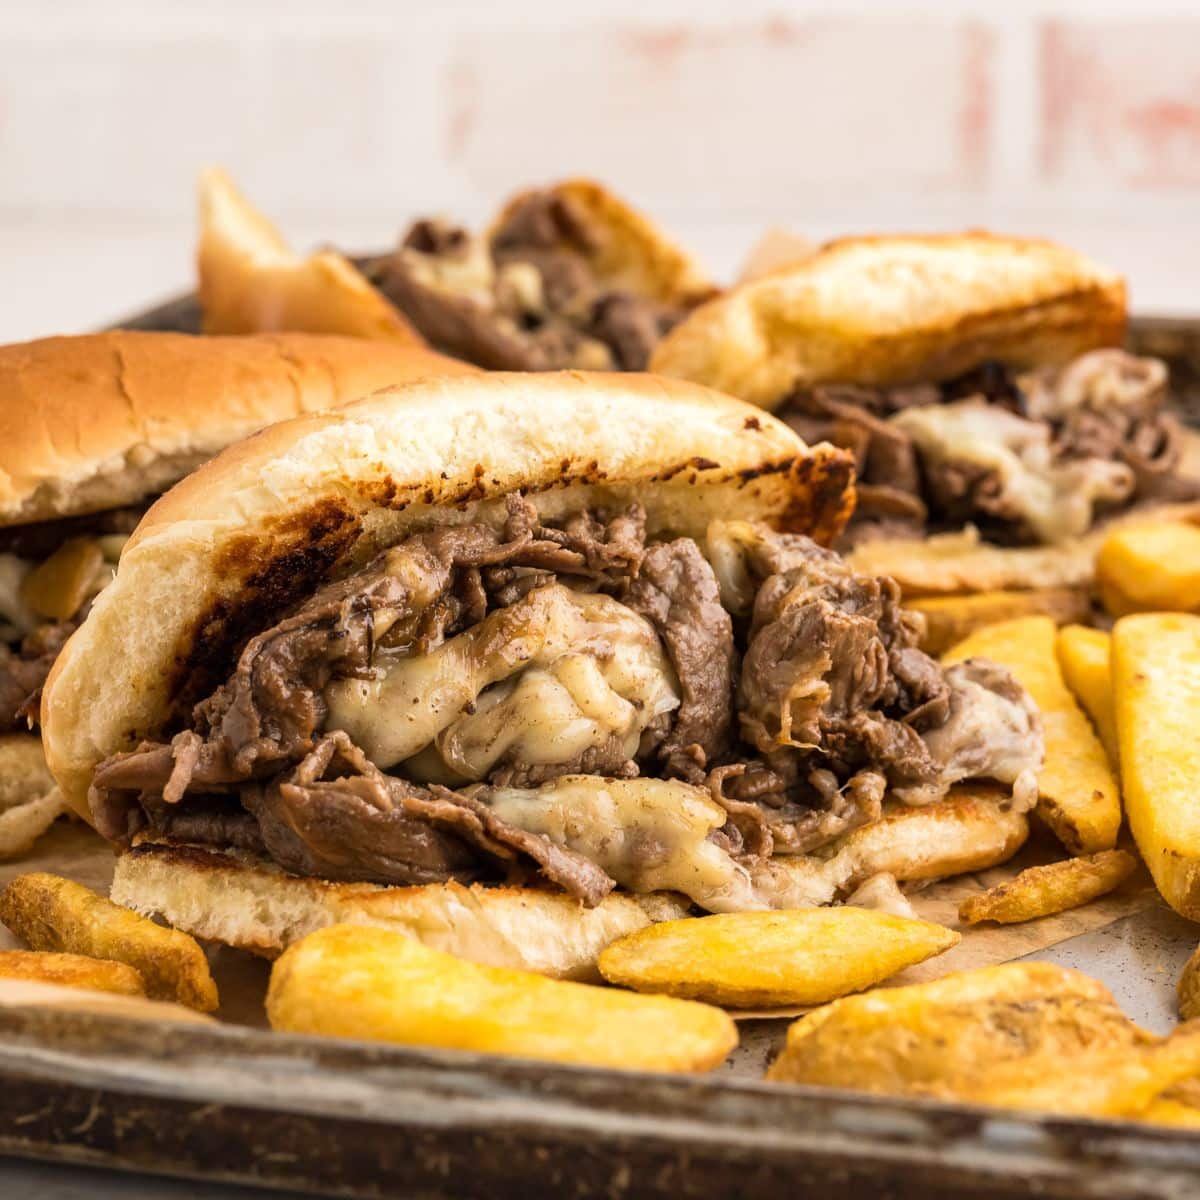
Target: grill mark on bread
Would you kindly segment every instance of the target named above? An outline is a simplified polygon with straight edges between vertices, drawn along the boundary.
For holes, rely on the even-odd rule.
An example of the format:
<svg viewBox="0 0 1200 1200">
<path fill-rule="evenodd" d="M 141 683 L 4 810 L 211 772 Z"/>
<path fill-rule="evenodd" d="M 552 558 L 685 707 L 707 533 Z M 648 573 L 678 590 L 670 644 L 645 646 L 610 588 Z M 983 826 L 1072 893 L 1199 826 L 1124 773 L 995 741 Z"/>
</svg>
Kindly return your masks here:
<svg viewBox="0 0 1200 1200">
<path fill-rule="evenodd" d="M 356 543 L 361 529 L 361 518 L 346 500 L 330 497 L 299 511 L 279 516 L 263 533 L 232 538 L 219 555 L 216 568 L 232 585 L 200 615 L 185 648 L 176 654 L 174 674 L 169 686 L 173 724 L 218 683 L 229 661 L 253 634 L 311 592 L 314 581 L 326 581 Z"/>
</svg>

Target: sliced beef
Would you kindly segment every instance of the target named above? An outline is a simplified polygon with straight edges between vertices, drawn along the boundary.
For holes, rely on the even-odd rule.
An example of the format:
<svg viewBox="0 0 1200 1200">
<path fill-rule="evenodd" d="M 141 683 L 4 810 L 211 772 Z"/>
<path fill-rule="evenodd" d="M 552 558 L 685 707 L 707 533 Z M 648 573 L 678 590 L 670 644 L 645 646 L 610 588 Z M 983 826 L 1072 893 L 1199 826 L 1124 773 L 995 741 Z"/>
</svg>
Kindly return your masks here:
<svg viewBox="0 0 1200 1200">
<path fill-rule="evenodd" d="M 78 624 L 77 620 L 45 623 L 14 646 L 0 645 L 0 731 L 10 731 L 30 727 L 37 724 L 41 691 L 59 653 Z"/>
<path fill-rule="evenodd" d="M 510 207 L 486 243 L 458 226 L 439 220 L 418 220 L 394 253 L 361 261 L 366 274 L 435 347 L 489 369 L 542 371 L 563 368 L 644 370 L 658 341 L 684 314 L 684 310 L 626 288 L 617 288 L 600 280 L 594 263 L 602 238 L 586 211 L 573 198 L 554 191 L 534 191 Z"/>
<path fill-rule="evenodd" d="M 589 333 L 609 347 L 619 368 L 628 371 L 643 371 L 647 369 L 653 351 L 660 340 L 679 319 L 679 314 L 658 304 L 650 298 L 623 290 L 606 292 L 593 303 L 587 328 Z"/>
<path fill-rule="evenodd" d="M 1040 730 L 1030 730 L 1025 693 L 1001 667 L 985 677 L 957 681 L 918 648 L 920 619 L 900 607 L 899 590 L 892 581 L 857 575 L 840 557 L 801 537 L 764 532 L 754 553 L 763 581 L 758 591 L 738 690 L 738 712 L 743 734 L 777 775 L 779 763 L 789 763 L 796 777 L 825 795 L 822 807 L 830 810 L 833 793 L 864 772 L 925 800 L 945 793 L 953 779 L 974 775 L 1011 781 L 1010 764 L 1040 746 Z M 974 738 L 940 736 L 958 710 L 969 711 L 980 721 Z M 1013 753 L 1012 729 L 1031 735 Z M 985 762 L 973 753 L 983 746 Z M 823 785 L 816 771 L 828 772 Z"/>
<path fill-rule="evenodd" d="M 1039 469 L 1050 471 L 1080 463 L 1080 489 L 1108 463 L 1128 467 L 1123 486 L 1105 485 L 1091 500 L 1093 516 L 1136 503 L 1185 501 L 1200 498 L 1200 480 L 1180 475 L 1182 430 L 1166 411 L 1168 376 L 1163 362 L 1112 349 L 1089 352 L 1062 367 L 1045 368 L 1017 376 L 1002 364 L 991 362 L 949 382 L 888 389 L 833 384 L 800 391 L 786 403 L 782 416 L 808 442 L 828 440 L 855 453 L 859 483 L 857 512 L 840 545 L 843 549 L 879 536 L 916 537 L 927 529 L 977 524 L 990 540 L 1005 543 L 1043 540 L 1044 533 L 1030 524 L 1021 499 L 994 468 L 975 459 L 967 449 L 959 456 L 941 446 L 935 455 L 919 446 L 897 415 L 911 408 L 970 402 L 1005 410 L 1031 431 L 1042 430 L 1051 456 Z"/>
<path fill-rule="evenodd" d="M 663 640 L 682 689 L 682 701 L 670 732 L 658 751 L 666 773 L 695 781 L 703 780 L 705 764 L 718 762 L 728 749 L 732 724 L 735 660 L 732 620 L 721 604 L 719 586 L 712 568 L 691 538 L 656 544 L 648 550 L 624 598 L 626 604 L 651 622 Z"/>
<path fill-rule="evenodd" d="M 275 861 L 296 874 L 394 884 L 428 883 L 476 875 L 486 860 L 514 861 L 523 856 L 532 860 L 548 879 L 591 906 L 597 904 L 616 884 L 593 863 L 539 835 L 514 828 L 474 798 L 439 787 L 423 788 L 379 771 L 340 733 L 323 738 L 292 772 L 275 780 L 264 790 L 251 789 L 245 802 L 259 822 L 264 843 Z"/>
</svg>

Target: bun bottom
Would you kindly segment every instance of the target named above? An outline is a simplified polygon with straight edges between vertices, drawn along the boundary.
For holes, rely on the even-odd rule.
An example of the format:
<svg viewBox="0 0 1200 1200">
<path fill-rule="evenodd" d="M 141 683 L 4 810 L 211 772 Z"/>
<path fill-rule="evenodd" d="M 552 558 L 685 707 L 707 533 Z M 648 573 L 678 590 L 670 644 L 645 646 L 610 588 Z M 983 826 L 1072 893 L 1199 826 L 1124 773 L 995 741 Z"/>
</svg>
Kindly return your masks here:
<svg viewBox="0 0 1200 1200">
<path fill-rule="evenodd" d="M 117 857 L 110 895 L 113 901 L 200 938 L 274 958 L 295 941 L 320 928 L 337 923 L 372 924 L 396 930 L 431 947 L 480 964 L 521 969 L 565 979 L 598 980 L 596 958 L 612 941 L 656 922 L 681 918 L 691 911 L 690 901 L 676 894 L 614 892 L 591 910 L 564 893 L 528 888 L 447 883 L 405 887 L 331 881 L 291 875 L 264 859 L 236 852 L 148 839 Z M 846 834 L 824 855 L 773 858 L 774 870 L 806 884 L 809 891 L 829 902 L 881 874 L 900 882 L 926 881 L 982 870 L 1008 860 L 1028 837 L 1028 821 L 1002 788 L 958 786 L 945 801 L 921 807 L 890 806 L 879 820 Z"/>
<path fill-rule="evenodd" d="M 599 979 L 596 958 L 612 941 L 657 921 L 683 917 L 691 906 L 684 898 L 665 894 L 643 896 L 615 893 L 590 910 L 566 894 L 526 888 L 449 883 L 406 887 L 334 882 L 289 875 L 264 860 L 169 842 L 145 842 L 117 857 L 111 892 L 111 900 L 146 915 L 162 917 L 172 926 L 198 937 L 273 958 L 294 942 L 317 929 L 337 923 L 369 924 L 393 929 L 432 947 L 480 964 L 528 970 L 556 978 L 583 980 Z"/>
</svg>

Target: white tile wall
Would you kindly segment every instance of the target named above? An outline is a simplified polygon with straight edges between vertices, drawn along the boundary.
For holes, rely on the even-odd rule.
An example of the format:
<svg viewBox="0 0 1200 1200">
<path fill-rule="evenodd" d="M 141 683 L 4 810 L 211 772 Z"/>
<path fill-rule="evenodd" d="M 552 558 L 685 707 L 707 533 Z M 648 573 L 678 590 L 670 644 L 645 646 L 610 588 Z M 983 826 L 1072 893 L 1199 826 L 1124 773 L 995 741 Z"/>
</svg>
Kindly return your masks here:
<svg viewBox="0 0 1200 1200">
<path fill-rule="evenodd" d="M 691 243 L 719 274 L 730 274 L 763 227 L 783 224 L 814 236 L 861 230 L 981 225 L 1071 239 L 1130 273 L 1137 305 L 1145 311 L 1200 311 L 1200 2 L 1073 0 L 1049 8 L 1032 0 L 920 3 L 718 0 L 512 0 L 487 2 L 183 0 L 5 0 L 0 11 L 0 340 L 90 327 L 182 286 L 191 280 L 192 178 L 202 163 L 221 161 L 300 246 L 329 239 L 354 248 L 388 243 L 412 214 L 440 210 L 478 221 L 513 187 L 582 170 L 605 178 Z"/>
</svg>

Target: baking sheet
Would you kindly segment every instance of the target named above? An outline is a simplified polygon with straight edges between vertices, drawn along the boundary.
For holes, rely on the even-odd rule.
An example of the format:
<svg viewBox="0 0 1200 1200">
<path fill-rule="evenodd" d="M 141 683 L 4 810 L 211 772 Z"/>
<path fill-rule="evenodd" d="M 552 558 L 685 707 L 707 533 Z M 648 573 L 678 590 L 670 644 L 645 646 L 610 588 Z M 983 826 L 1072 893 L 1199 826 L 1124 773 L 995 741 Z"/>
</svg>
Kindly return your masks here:
<svg viewBox="0 0 1200 1200">
<path fill-rule="evenodd" d="M 357 1197 L 416 1196 L 463 1200 L 543 1195 L 670 1199 L 726 1197 L 933 1200 L 941 1197 L 1177 1200 L 1195 1194 L 1200 1171 L 1200 1140 L 1183 1131 L 985 1110 L 758 1083 L 789 1022 L 777 1015 L 742 1021 L 740 1049 L 719 1072 L 700 1078 L 637 1076 L 462 1054 L 266 1034 L 258 1031 L 268 964 L 222 949 L 211 956 L 222 997 L 221 1026 L 174 1028 L 26 1010 L 0 1011 L 0 1152 Z M 1200 929 L 1171 913 L 1141 879 L 1083 910 L 1020 927 L 972 929 L 958 949 L 895 979 L 1021 955 L 1077 966 L 1105 982 L 1132 1018 L 1161 1033 L 1175 1023 L 1174 983 Z M 61 821 L 25 861 L 0 865 L 0 884 L 23 870 L 54 870 L 104 890 L 111 875 L 112 855 L 94 833 Z M 1160 319 L 1133 323 L 1133 348 L 1170 359 L 1185 411 L 1200 420 L 1200 322 Z M 960 896 L 996 880 L 991 872 L 935 885 L 916 899 L 922 914 L 952 922 Z M 122 325 L 145 328 L 195 328 L 195 302 L 184 296 Z M 1041 843 L 1026 849 L 1014 867 L 1049 854 Z"/>
<path fill-rule="evenodd" d="M 1013 926 L 962 926 L 956 915 L 961 899 L 1012 878 L 1022 869 L 1061 857 L 1063 852 L 1047 837 L 1033 840 L 1007 863 L 988 870 L 937 882 L 911 895 L 911 901 L 920 916 L 958 930 L 963 940 L 950 951 L 903 971 L 886 982 L 893 985 L 928 981 L 954 971 L 1028 957 L 1047 958 L 1053 949 L 1159 909 L 1158 930 L 1166 910 L 1143 868 L 1118 890 L 1081 908 Z M 25 871 L 47 871 L 66 876 L 106 894 L 111 881 L 113 858 L 109 845 L 82 823 L 69 817 L 59 820 L 24 859 L 0 864 L 0 886 Z M 216 945 L 208 948 L 210 963 L 221 997 L 219 1020 L 253 1028 L 266 1028 L 263 1004 L 271 966 L 263 958 Z M 1172 1024 L 1169 1002 L 1179 966 L 1200 938 L 1200 928 L 1180 919 L 1171 936 L 1175 952 L 1164 956 L 1161 935 L 1144 956 L 1140 977 L 1149 984 L 1132 994 L 1137 1006 L 1126 1009 L 1135 1020 L 1162 1031 Z M 735 1074 L 760 1077 L 771 1036 L 777 1050 L 787 1021 L 807 1009 L 741 1011 L 734 1014 L 742 1023 L 743 1044 L 731 1057 L 727 1068 Z M 1114 973 L 1104 955 L 1093 959 L 1076 951 L 1074 965 L 1103 980 L 1116 990 L 1129 965 Z M 747 1026 L 756 1022 L 773 1026 L 773 1034 L 759 1029 L 751 1044 L 746 1041 Z M 0 950 L 20 944 L 0 925 Z M 1137 923 L 1130 925 L 1132 945 L 1138 945 Z M 1156 965 L 1168 961 L 1170 969 Z"/>
</svg>

